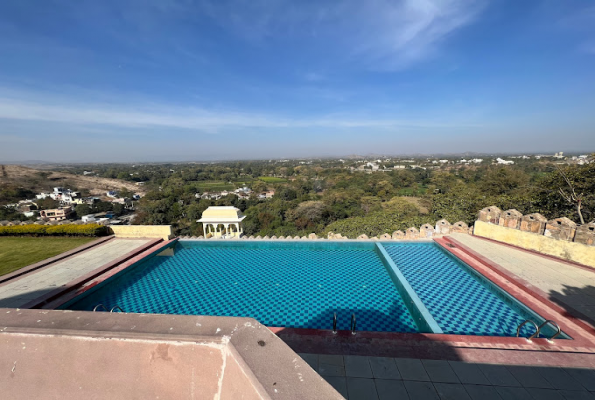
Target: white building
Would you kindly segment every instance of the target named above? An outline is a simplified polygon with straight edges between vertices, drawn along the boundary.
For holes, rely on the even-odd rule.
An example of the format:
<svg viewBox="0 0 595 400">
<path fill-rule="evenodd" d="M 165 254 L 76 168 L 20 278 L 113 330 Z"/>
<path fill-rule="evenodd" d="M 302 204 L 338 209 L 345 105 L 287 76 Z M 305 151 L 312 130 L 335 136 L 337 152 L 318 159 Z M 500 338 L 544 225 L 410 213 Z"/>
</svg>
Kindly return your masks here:
<svg viewBox="0 0 595 400">
<path fill-rule="evenodd" d="M 511 160 L 509 161 L 499 158 L 496 159 L 497 164 L 507 165 L 511 165 L 514 164 L 514 161 Z"/>
</svg>

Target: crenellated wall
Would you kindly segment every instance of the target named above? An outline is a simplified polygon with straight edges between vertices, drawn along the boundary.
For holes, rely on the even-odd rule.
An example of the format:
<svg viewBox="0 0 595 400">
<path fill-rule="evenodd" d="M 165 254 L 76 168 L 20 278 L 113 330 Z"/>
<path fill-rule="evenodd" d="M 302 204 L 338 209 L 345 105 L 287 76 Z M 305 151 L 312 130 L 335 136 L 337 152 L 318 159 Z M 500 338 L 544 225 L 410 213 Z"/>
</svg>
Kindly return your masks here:
<svg viewBox="0 0 595 400">
<path fill-rule="evenodd" d="M 410 227 L 404 231 L 398 230 L 391 233 L 385 233 L 381 235 L 372 237 L 371 238 L 364 234 L 358 236 L 355 240 L 378 240 L 382 241 L 401 240 L 427 240 L 453 232 L 457 232 L 469 234 L 473 230 L 465 222 L 461 221 L 451 225 L 447 220 L 444 219 L 439 221 L 433 226 L 429 224 L 423 224 L 420 228 L 414 227 Z M 333 240 L 350 240 L 347 236 L 343 236 L 341 233 L 329 232 L 326 238 L 312 233 L 307 236 L 286 236 L 273 237 L 265 236 L 242 236 L 240 240 L 320 240 L 324 239 Z M 200 239 L 221 240 L 213 238 L 201 236 L 184 236 L 180 239 Z M 233 239 L 224 239 L 227 240 L 235 240 Z"/>
<path fill-rule="evenodd" d="M 488 238 L 545 254 L 554 256 L 582 264 L 595 267 L 595 222 L 582 225 L 578 225 L 567 218 L 556 218 L 548 221 L 545 217 L 538 213 L 523 215 L 516 210 L 501 211 L 496 207 L 492 206 L 481 210 L 478 214 L 478 219 L 474 226 L 474 235 Z"/>
</svg>

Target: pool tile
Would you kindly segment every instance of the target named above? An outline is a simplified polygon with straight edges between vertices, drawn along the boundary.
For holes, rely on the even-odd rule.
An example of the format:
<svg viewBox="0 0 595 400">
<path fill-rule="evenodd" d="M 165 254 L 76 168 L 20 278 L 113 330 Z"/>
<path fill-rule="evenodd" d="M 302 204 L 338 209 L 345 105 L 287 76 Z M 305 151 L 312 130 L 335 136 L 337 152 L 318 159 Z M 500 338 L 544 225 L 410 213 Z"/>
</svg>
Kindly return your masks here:
<svg viewBox="0 0 595 400">
<path fill-rule="evenodd" d="M 345 355 L 344 358 L 345 368 L 345 372 L 347 377 L 351 377 L 372 378 L 373 376 L 371 367 L 369 362 L 368 357 L 363 356 L 359 356 Z"/>
<path fill-rule="evenodd" d="M 404 385 L 403 381 L 397 380 L 375 379 L 376 390 L 379 400 L 393 400 L 397 399 L 401 400 L 405 400 L 409 399 L 407 391 Z"/>
<path fill-rule="evenodd" d="M 403 380 L 424 381 L 431 381 L 425 370 L 422 363 L 419 359 L 397 358 L 395 360 L 401 376 Z"/>
<path fill-rule="evenodd" d="M 348 395 L 349 400 L 378 400 L 378 396 L 376 391 L 376 387 L 373 379 L 350 377 L 346 378 L 347 383 Z"/>
<path fill-rule="evenodd" d="M 381 379 L 402 379 L 398 369 L 396 364 L 395 359 L 387 357 L 370 357 L 369 359 L 374 378 Z"/>
<path fill-rule="evenodd" d="M 448 362 L 443 360 L 421 360 L 424 367 L 432 382 L 449 383 L 460 383 L 460 382 L 455 373 Z"/>
<path fill-rule="evenodd" d="M 411 399 L 437 400 L 440 399 L 432 383 L 430 382 L 404 381 L 404 386 L 406 387 L 408 394 Z"/>
<path fill-rule="evenodd" d="M 484 385 L 489 385 L 491 384 L 487 377 L 482 373 L 477 364 L 472 364 L 459 361 L 449 361 L 450 366 L 452 367 L 460 381 L 465 384 Z"/>
<path fill-rule="evenodd" d="M 444 383 L 434 383 L 434 386 L 441 400 L 472 400 L 465 389 L 462 384 Z"/>
</svg>

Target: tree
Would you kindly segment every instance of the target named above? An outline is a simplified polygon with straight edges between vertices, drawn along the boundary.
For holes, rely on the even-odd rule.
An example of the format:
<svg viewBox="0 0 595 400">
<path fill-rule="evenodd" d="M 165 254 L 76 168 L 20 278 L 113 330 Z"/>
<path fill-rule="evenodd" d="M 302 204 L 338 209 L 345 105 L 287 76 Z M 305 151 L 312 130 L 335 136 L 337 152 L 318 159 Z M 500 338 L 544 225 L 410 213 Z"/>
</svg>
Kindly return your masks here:
<svg viewBox="0 0 595 400">
<path fill-rule="evenodd" d="M 78 219 L 81 219 L 83 216 L 91 214 L 91 208 L 89 205 L 85 204 L 79 204 L 75 206 L 75 212 L 77 216 Z"/>
<path fill-rule="evenodd" d="M 579 217 L 581 225 L 585 223 L 581 210 L 582 210 L 582 205 L 584 193 L 577 194 L 573 183 L 564 172 L 558 167 L 556 167 L 558 172 L 562 177 L 568 187 L 564 188 L 560 187 L 559 192 L 564 200 L 568 203 L 576 206 L 577 213 Z"/>
</svg>

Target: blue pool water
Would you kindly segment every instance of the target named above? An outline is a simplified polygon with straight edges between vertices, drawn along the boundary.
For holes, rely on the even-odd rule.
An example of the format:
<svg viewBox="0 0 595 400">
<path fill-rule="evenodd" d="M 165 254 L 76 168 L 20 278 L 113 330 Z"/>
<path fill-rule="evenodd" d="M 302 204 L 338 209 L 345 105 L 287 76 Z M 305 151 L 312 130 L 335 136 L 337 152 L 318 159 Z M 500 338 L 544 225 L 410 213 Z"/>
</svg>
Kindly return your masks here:
<svg viewBox="0 0 595 400">
<path fill-rule="evenodd" d="M 155 257 L 137 266 L 133 270 L 67 308 L 79 310 L 91 310 L 100 303 L 110 308 L 117 304 L 127 312 L 251 317 L 268 326 L 332 329 L 333 312 L 338 314 L 338 329 L 349 330 L 351 314 L 356 314 L 357 330 L 379 331 L 418 332 L 417 327 L 381 261 L 372 247 L 350 246 L 330 248 L 326 246 L 302 247 L 298 244 L 265 247 L 266 243 L 251 244 L 218 242 L 219 246 L 208 246 L 203 242 L 182 241 L 177 244 L 174 257 Z"/>
<path fill-rule="evenodd" d="M 117 305 L 127 312 L 252 317 L 268 326 L 322 329 L 332 329 L 333 312 L 338 314 L 338 329 L 349 330 L 351 314 L 357 315 L 357 330 L 391 332 L 429 332 L 473 335 L 516 336 L 516 327 L 524 320 L 541 318 L 515 300 L 495 289 L 491 283 L 433 243 L 309 242 L 180 241 L 175 246 L 175 256 L 153 256 L 108 280 L 94 289 L 66 304 L 63 308 L 78 310 L 92 310 L 97 304 L 104 304 L 108 309 Z M 527 337 L 534 331 L 527 326 L 520 332 Z"/>
<path fill-rule="evenodd" d="M 384 246 L 390 256 L 434 318 L 444 333 L 495 336 L 515 336 L 518 325 L 527 319 L 536 319 L 528 313 L 512 304 L 506 302 L 494 291 L 490 290 L 479 280 L 467 271 L 464 266 L 433 243 L 404 243 Z M 521 332 L 526 336 L 533 332 L 528 326 Z"/>
</svg>

